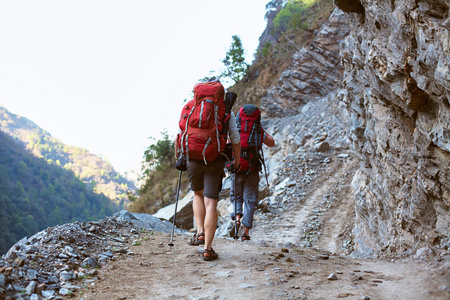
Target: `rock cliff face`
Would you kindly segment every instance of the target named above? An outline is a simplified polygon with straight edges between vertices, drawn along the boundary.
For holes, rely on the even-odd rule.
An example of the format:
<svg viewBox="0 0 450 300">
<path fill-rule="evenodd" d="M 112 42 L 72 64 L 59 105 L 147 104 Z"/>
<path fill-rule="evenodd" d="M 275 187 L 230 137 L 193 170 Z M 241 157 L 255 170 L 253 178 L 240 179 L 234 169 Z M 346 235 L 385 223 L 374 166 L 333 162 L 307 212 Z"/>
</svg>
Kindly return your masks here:
<svg viewBox="0 0 450 300">
<path fill-rule="evenodd" d="M 341 45 L 341 57 L 345 72 L 340 97 L 346 104 L 351 116 L 352 128 L 351 138 L 354 150 L 361 162 L 360 168 L 354 177 L 353 184 L 355 190 L 356 220 L 355 234 L 357 250 L 365 256 L 382 251 L 412 253 L 419 247 L 437 245 L 448 241 L 450 233 L 450 69 L 450 34 L 449 1 L 441 0 L 415 1 L 406 0 L 388 1 L 362 0 L 359 7 L 357 0 L 336 2 L 345 11 L 351 29 L 349 35 Z"/>
<path fill-rule="evenodd" d="M 311 100 L 329 95 L 331 92 L 335 92 L 342 80 L 343 68 L 340 64 L 339 53 L 339 43 L 348 33 L 348 23 L 344 13 L 339 10 L 335 10 L 332 14 L 327 22 L 323 25 L 310 46 L 300 49 L 294 56 L 292 64 L 285 70 L 274 87 L 270 89 L 265 97 L 261 101 L 261 106 L 263 113 L 270 117 L 280 117 L 291 116 L 300 113 L 304 104 Z"/>
<path fill-rule="evenodd" d="M 355 248 L 357 255 L 366 256 L 390 252 L 413 254 L 421 247 L 448 244 L 450 229 L 450 35 L 449 1 L 440 0 L 418 1 L 367 1 L 348 0 L 335 2 L 338 7 L 317 35 L 310 47 L 302 49 L 295 54 L 292 65 L 287 68 L 276 84 L 261 101 L 261 106 L 267 117 L 275 118 L 300 115 L 306 103 L 320 99 L 328 98 L 331 104 L 335 93 L 346 106 L 350 117 L 352 147 L 360 162 L 360 166 L 353 179 L 356 220 L 354 228 Z M 292 138 L 285 143 L 291 143 L 296 140 Z"/>
</svg>

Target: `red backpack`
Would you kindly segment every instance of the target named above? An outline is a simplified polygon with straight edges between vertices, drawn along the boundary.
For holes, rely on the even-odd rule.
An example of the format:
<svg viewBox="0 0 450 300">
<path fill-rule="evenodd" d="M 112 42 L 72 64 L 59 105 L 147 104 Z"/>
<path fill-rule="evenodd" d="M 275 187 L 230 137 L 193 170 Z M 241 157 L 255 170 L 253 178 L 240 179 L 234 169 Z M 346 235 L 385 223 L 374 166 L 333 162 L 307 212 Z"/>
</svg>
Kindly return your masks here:
<svg viewBox="0 0 450 300">
<path fill-rule="evenodd" d="M 206 163 L 215 160 L 219 154 L 225 149 L 227 136 L 222 134 L 225 118 L 224 87 L 219 81 L 196 84 L 194 88 L 194 98 L 185 105 L 182 110 L 179 125 L 182 133 L 178 135 L 178 140 L 181 151 L 186 157 L 187 160 L 192 159 L 203 159 Z"/>
<path fill-rule="evenodd" d="M 260 164 L 263 164 L 262 157 L 259 153 L 262 149 L 262 145 L 264 137 L 264 131 L 260 125 L 261 114 L 260 110 L 256 106 L 248 104 L 250 105 L 245 105 L 239 109 L 238 115 L 236 119 L 241 141 L 241 155 L 240 157 L 241 171 L 258 172 L 262 169 Z"/>
</svg>

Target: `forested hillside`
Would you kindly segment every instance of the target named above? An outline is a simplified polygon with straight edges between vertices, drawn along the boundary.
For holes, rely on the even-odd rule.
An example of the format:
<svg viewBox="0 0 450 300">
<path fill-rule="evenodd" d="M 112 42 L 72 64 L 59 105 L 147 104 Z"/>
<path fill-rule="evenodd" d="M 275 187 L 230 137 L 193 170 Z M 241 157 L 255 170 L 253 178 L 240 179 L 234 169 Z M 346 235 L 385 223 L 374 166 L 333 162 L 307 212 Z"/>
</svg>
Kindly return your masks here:
<svg viewBox="0 0 450 300">
<path fill-rule="evenodd" d="M 4 253 L 16 242 L 23 237 L 31 235 L 47 227 L 69 222 L 95 220 L 111 215 L 118 210 L 118 206 L 114 205 L 105 195 L 95 193 L 76 177 L 72 171 L 63 169 L 54 164 L 48 164 L 46 159 L 36 157 L 29 153 L 21 142 L 0 131 L 0 253 Z"/>
<path fill-rule="evenodd" d="M 28 119 L 14 114 L 0 106 L 0 129 L 12 136 L 24 142 L 29 150 L 38 157 L 45 158 L 48 164 L 53 164 L 68 170 L 72 170 L 78 177 L 98 194 L 102 193 L 112 200 L 116 204 L 123 206 L 128 202 L 127 191 L 133 192 L 136 189 L 133 182 L 126 179 L 116 172 L 110 163 L 82 148 L 66 145 L 57 139 Z"/>
</svg>

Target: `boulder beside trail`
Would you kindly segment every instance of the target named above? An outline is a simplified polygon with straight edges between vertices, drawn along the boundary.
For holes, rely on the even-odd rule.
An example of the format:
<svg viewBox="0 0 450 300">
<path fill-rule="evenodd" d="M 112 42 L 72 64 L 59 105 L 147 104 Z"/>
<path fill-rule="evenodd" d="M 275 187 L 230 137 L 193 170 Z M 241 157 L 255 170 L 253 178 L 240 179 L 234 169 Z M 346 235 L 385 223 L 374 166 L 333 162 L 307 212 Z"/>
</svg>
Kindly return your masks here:
<svg viewBox="0 0 450 300">
<path fill-rule="evenodd" d="M 177 210 L 175 224 L 177 227 L 188 230 L 194 227 L 192 203 L 194 198 L 194 192 L 190 191 L 185 197 L 178 202 L 177 206 Z M 175 203 L 162 208 L 152 215 L 158 219 L 170 221 L 172 223 L 175 211 Z"/>
</svg>

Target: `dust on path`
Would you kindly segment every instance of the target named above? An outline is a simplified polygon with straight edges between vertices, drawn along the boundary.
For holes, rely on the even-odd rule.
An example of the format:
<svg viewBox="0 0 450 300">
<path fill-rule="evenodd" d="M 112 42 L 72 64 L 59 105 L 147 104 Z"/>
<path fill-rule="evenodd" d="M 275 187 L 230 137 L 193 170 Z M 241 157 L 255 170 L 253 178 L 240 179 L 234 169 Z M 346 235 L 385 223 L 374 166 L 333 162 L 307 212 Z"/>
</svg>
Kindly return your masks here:
<svg viewBox="0 0 450 300">
<path fill-rule="evenodd" d="M 325 169 L 317 171 L 317 176 L 309 183 L 301 187 L 304 194 L 301 201 L 293 200 L 289 196 L 283 195 L 283 206 L 278 209 L 270 209 L 273 216 L 268 216 L 260 211 L 256 211 L 254 226 L 250 233 L 251 237 L 259 241 L 264 241 L 274 245 L 284 245 L 288 243 L 298 246 L 305 245 L 339 254 L 345 254 L 344 244 L 346 239 L 350 239 L 351 233 L 355 220 L 353 193 L 351 187 L 352 175 L 358 164 L 355 157 L 345 160 L 333 159 L 333 155 L 329 154 L 332 159 Z M 295 171 L 291 173 L 291 179 L 296 177 Z"/>
<path fill-rule="evenodd" d="M 445 294 L 439 293 L 428 263 L 409 260 L 391 262 L 387 261 L 359 260 L 337 255 L 328 255 L 321 251 L 307 248 L 301 249 L 284 249 L 271 246 L 262 246 L 253 241 L 242 242 L 224 238 L 215 238 L 214 247 L 219 256 L 217 260 L 209 262 L 203 261 L 198 250 L 202 248 L 187 245 L 190 236 L 176 234 L 172 250 L 168 246 L 170 235 L 157 233 L 141 239 L 140 245 L 130 247 L 135 254 L 126 256 L 122 255 L 99 271 L 100 280 L 96 281 L 86 278 L 82 288 L 74 294 L 75 299 L 230 299 L 242 298 L 247 299 L 363 299 L 368 296 L 372 299 L 447 299 Z M 327 280 L 330 274 L 336 274 L 337 280 Z"/>
<path fill-rule="evenodd" d="M 448 299 L 449 294 L 441 287 L 449 285 L 449 256 L 431 258 L 424 261 L 412 258 L 370 259 L 356 259 L 343 255 L 344 241 L 349 238 L 354 222 L 354 207 L 352 192 L 350 187 L 352 176 L 357 165 L 356 159 L 339 160 L 331 152 L 330 161 L 309 184 L 299 188 L 305 196 L 297 202 L 298 190 L 286 191 L 282 196 L 285 200 L 282 207 L 270 209 L 270 213 L 256 212 L 254 226 L 251 231 L 252 241 L 246 242 L 235 241 L 231 238 L 214 238 L 213 247 L 219 255 L 219 259 L 209 262 L 203 261 L 199 251 L 203 248 L 188 246 L 189 235 L 175 235 L 173 248 L 169 248 L 170 235 L 157 233 L 142 237 L 139 245 L 133 246 L 131 240 L 129 246 L 135 255 L 122 255 L 99 270 L 100 280 L 85 278 L 81 289 L 74 293 L 75 298 L 88 300 L 101 299 L 309 299 L 387 299 Z M 302 247 L 306 228 L 312 246 Z M 292 179 L 300 178 L 301 174 L 294 170 L 287 176 Z M 336 275 L 336 280 L 327 279 L 332 274 Z M 312 221 L 316 229 L 311 230 L 309 226 Z"/>
</svg>

